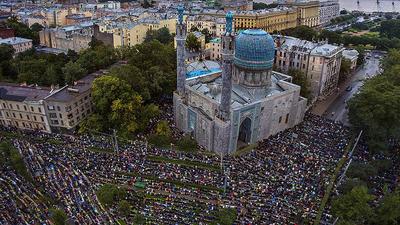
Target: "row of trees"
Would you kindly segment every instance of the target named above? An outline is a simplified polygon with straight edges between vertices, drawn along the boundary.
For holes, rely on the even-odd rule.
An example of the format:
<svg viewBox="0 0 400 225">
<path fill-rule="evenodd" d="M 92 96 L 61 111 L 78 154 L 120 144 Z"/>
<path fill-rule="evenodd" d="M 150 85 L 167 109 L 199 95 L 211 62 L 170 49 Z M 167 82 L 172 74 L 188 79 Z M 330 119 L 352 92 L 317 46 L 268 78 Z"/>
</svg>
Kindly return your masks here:
<svg viewBox="0 0 400 225">
<path fill-rule="evenodd" d="M 101 44 L 103 43 L 96 42 L 96 44 L 78 54 L 70 50 L 67 54 L 61 54 L 57 55 L 51 54 L 39 54 L 33 49 L 27 51 L 19 54 L 17 57 L 13 58 L 14 49 L 8 45 L 0 45 L 0 80 L 11 82 L 25 82 L 29 84 L 35 84 L 47 86 L 54 84 L 62 85 L 71 83 L 94 71 L 107 67 L 114 63 L 118 60 L 117 52 L 112 47 Z"/>
<path fill-rule="evenodd" d="M 392 50 L 383 62 L 384 73 L 367 81 L 366 81 L 360 92 L 349 102 L 349 119 L 355 130 L 363 130 L 367 138 L 370 150 L 375 151 L 384 151 L 388 149 L 392 140 L 397 140 L 400 136 L 400 103 L 399 99 L 400 89 L 400 66 L 398 63 L 400 60 L 400 50 Z"/>
<path fill-rule="evenodd" d="M 383 73 L 365 82 L 359 93 L 354 96 L 349 102 L 349 119 L 353 129 L 356 131 L 363 130 L 365 139 L 368 145 L 368 161 L 352 163 L 346 174 L 348 178 L 345 184 L 340 187 L 340 195 L 333 200 L 332 205 L 332 211 L 335 216 L 339 217 L 339 224 L 374 224 L 387 225 L 398 224 L 400 221 L 400 191 L 398 187 L 394 190 L 390 191 L 389 186 L 376 181 L 375 178 L 386 174 L 393 174 L 395 177 L 397 172 L 392 170 L 394 162 L 390 158 L 398 158 L 397 146 L 400 135 L 400 104 L 399 100 L 400 88 L 400 66 L 398 63 L 400 59 L 400 50 L 391 50 L 388 56 L 382 63 Z M 379 159 L 375 154 L 386 154 L 388 159 Z M 379 195 L 373 195 L 378 192 L 383 190 L 383 196 Z"/>
</svg>

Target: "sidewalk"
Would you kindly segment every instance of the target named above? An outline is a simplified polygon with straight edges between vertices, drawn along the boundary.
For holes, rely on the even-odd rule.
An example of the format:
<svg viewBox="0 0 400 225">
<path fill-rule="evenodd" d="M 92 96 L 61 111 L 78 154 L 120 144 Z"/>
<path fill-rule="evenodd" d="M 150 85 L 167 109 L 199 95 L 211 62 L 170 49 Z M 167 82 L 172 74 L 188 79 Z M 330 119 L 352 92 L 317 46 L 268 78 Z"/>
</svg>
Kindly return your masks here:
<svg viewBox="0 0 400 225">
<path fill-rule="evenodd" d="M 361 71 L 361 69 L 353 72 L 347 80 L 346 80 L 338 86 L 339 90 L 339 91 L 332 94 L 328 96 L 323 100 L 318 100 L 318 101 L 313 104 L 315 105 L 311 108 L 310 112 L 316 115 L 322 116 L 323 114 L 329 107 L 345 90 L 354 80 L 353 78 L 355 77 L 357 73 Z"/>
</svg>

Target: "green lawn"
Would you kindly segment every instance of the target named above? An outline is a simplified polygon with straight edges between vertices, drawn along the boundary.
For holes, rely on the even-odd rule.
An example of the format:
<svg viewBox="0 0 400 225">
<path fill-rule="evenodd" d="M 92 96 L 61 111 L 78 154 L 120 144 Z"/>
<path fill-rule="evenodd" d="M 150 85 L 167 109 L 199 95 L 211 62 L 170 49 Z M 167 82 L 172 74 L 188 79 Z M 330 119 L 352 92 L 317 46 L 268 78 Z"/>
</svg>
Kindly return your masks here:
<svg viewBox="0 0 400 225">
<path fill-rule="evenodd" d="M 116 154 L 115 153 L 113 149 L 106 148 L 94 147 L 90 147 L 86 149 L 93 152 L 102 153 Z"/>
</svg>

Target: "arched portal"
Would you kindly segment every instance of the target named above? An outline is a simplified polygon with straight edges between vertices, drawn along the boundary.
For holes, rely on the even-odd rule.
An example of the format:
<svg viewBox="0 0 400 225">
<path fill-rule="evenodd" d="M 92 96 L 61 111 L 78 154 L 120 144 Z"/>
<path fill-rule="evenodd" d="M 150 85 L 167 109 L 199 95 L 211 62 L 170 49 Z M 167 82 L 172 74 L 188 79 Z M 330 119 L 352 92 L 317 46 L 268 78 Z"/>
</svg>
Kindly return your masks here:
<svg viewBox="0 0 400 225">
<path fill-rule="evenodd" d="M 246 119 L 242 121 L 241 125 L 240 125 L 238 138 L 237 143 L 238 141 L 237 147 L 240 148 L 246 145 L 250 144 L 251 140 L 251 119 L 247 118 Z"/>
</svg>

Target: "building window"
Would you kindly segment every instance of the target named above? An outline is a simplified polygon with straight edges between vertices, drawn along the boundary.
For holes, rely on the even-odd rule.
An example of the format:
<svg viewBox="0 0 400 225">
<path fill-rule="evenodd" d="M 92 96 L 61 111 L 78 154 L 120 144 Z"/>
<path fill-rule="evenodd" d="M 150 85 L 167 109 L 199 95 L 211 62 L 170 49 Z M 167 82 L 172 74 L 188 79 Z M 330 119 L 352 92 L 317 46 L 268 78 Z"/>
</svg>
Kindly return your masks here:
<svg viewBox="0 0 400 225">
<path fill-rule="evenodd" d="M 57 106 L 57 110 L 60 111 L 61 111 L 60 106 Z"/>
<path fill-rule="evenodd" d="M 7 109 L 5 108 L 7 108 L 5 103 L 3 103 L 3 108 Z"/>
<path fill-rule="evenodd" d="M 27 107 L 25 106 L 24 105 L 24 110 L 27 111 Z"/>
<path fill-rule="evenodd" d="M 288 123 L 289 115 L 288 113 L 286 116 L 285 123 L 287 124 Z"/>
<path fill-rule="evenodd" d="M 49 113 L 49 117 L 52 118 L 57 118 L 57 114 L 55 113 Z"/>
<path fill-rule="evenodd" d="M 55 109 L 54 106 L 50 106 L 49 104 L 48 109 L 49 110 L 54 110 Z"/>
<path fill-rule="evenodd" d="M 22 115 L 23 114 L 19 114 L 21 120 L 23 118 Z"/>
<path fill-rule="evenodd" d="M 20 108 L 18 104 L 15 106 L 17 106 L 17 110 L 20 110 Z"/>
<path fill-rule="evenodd" d="M 34 121 L 38 121 L 37 120 L 36 116 L 32 117 L 34 118 Z"/>
<path fill-rule="evenodd" d="M 44 122 L 44 119 L 41 115 L 41 121 Z"/>
<path fill-rule="evenodd" d="M 34 107 L 31 106 L 31 111 L 34 112 Z"/>
<path fill-rule="evenodd" d="M 42 112 L 40 107 L 38 107 L 38 111 L 41 113 Z"/>
<path fill-rule="evenodd" d="M 282 116 L 280 116 L 279 118 L 279 122 L 280 124 L 282 120 Z"/>
</svg>

